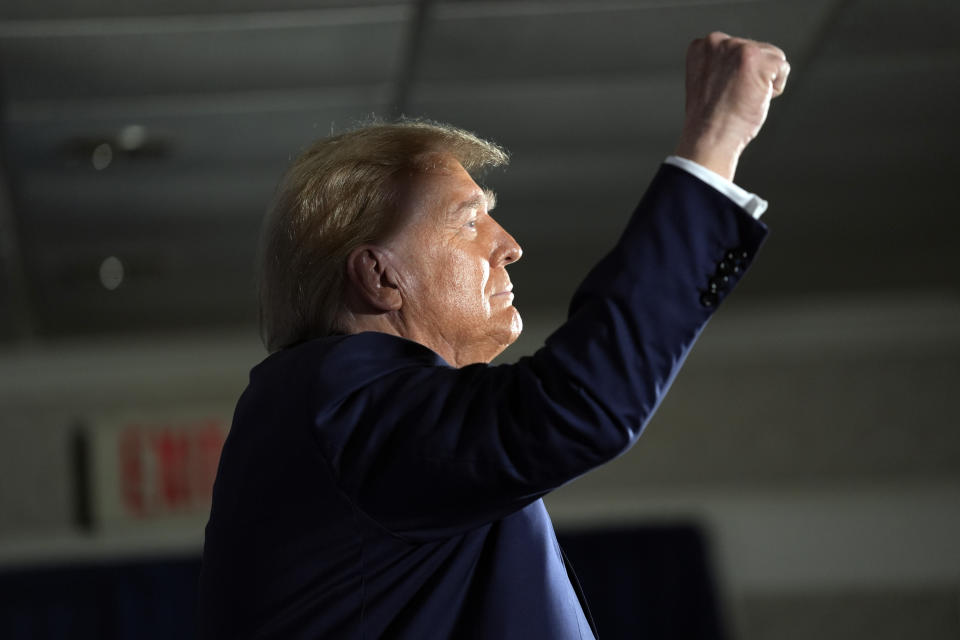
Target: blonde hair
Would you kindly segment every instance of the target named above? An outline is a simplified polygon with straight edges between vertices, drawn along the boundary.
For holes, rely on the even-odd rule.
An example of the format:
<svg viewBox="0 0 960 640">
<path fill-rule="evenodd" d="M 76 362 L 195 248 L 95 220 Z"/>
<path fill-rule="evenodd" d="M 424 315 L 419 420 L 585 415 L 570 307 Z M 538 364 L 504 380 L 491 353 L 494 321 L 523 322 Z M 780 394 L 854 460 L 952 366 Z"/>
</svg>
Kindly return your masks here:
<svg viewBox="0 0 960 640">
<path fill-rule="evenodd" d="M 345 133 L 315 142 L 295 160 L 281 180 L 264 224 L 258 261 L 261 340 L 270 352 L 345 329 L 336 325 L 341 310 L 347 257 L 357 246 L 384 239 L 401 222 L 395 207 L 404 176 L 429 168 L 427 158 L 438 153 L 452 155 L 472 176 L 487 168 L 506 164 L 509 156 L 501 147 L 454 126 L 419 120 L 404 120 L 394 123 L 371 123 Z"/>
</svg>

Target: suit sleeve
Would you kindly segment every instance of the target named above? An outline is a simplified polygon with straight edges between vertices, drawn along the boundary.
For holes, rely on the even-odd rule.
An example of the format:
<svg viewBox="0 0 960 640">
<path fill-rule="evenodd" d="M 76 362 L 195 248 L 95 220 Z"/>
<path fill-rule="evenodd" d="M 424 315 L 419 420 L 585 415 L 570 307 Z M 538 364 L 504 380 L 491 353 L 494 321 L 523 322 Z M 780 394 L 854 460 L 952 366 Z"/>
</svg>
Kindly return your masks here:
<svg viewBox="0 0 960 640">
<path fill-rule="evenodd" d="M 519 509 L 553 489 L 626 451 L 637 439 L 660 402 L 710 315 L 742 274 L 766 235 L 766 228 L 718 192 L 678 168 L 662 166 L 613 250 L 591 271 L 572 299 L 568 319 L 536 353 L 512 365 L 449 368 L 425 347 L 379 334 L 359 334 L 341 342 L 346 351 L 352 340 L 383 341 L 382 346 L 363 350 L 373 355 L 350 365 L 351 374 L 328 375 L 321 386 L 325 401 L 311 418 L 323 455 L 342 491 L 360 509 L 395 534 L 420 539 L 446 536 L 489 522 Z M 711 286 L 710 280 L 725 274 L 727 282 Z"/>
</svg>

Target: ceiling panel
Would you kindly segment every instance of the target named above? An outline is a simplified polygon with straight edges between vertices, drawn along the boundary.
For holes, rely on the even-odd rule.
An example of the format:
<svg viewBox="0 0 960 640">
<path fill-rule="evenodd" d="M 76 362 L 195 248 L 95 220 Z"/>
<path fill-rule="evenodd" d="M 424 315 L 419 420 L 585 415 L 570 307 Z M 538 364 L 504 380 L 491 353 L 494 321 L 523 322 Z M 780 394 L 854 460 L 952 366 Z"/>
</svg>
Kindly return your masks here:
<svg viewBox="0 0 960 640">
<path fill-rule="evenodd" d="M 411 107 L 413 113 L 456 123 L 497 140 L 516 153 L 608 149 L 613 151 L 623 147 L 651 142 L 661 144 L 666 151 L 676 138 L 682 122 L 683 96 L 682 80 L 672 76 L 656 76 L 639 83 L 635 78 L 572 79 L 554 82 L 538 78 L 523 83 L 511 84 L 495 82 L 433 84 L 419 88 Z"/>
<path fill-rule="evenodd" d="M 406 4 L 401 0 L 388 1 L 378 0 L 271 0 L 268 6 L 263 0 L 141 0 L 134 3 L 123 0 L 44 0 L 40 3 L 33 0 L 6 0 L 0 7 L 0 20 L 38 20 L 93 19 L 124 17 L 143 17 L 250 13 L 308 11 L 322 8 L 326 10 L 337 9 L 342 13 L 366 15 L 369 8 L 377 9 Z M 363 11 L 357 12 L 359 6 Z"/>
<path fill-rule="evenodd" d="M 657 165 L 673 146 L 682 119 L 682 57 L 688 40 L 714 29 L 771 40 L 787 50 L 794 67 L 787 94 L 775 103 L 766 129 L 745 155 L 737 179 L 771 201 L 769 246 L 737 295 L 741 299 L 925 287 L 957 290 L 960 270 L 952 240 L 960 230 L 960 218 L 952 214 L 960 85 L 949 81 L 960 73 L 959 5 L 949 0 L 684 1 L 466 1 L 434 3 L 423 32 L 407 113 L 453 122 L 496 140 L 514 152 L 510 168 L 487 176 L 501 197 L 496 214 L 525 247 L 525 258 L 514 268 L 518 305 L 526 313 L 563 306 L 579 278 L 615 238 Z M 0 10 L 0 64 L 3 68 L 3 135 L 21 244 L 40 333 L 49 337 L 94 331 L 144 331 L 253 322 L 253 262 L 260 217 L 286 162 L 311 140 L 391 109 L 413 11 L 411 3 L 214 2 L 102 2 L 5 3 Z M 141 126 L 155 154 L 118 153 L 100 172 L 92 166 L 91 150 L 99 141 L 116 145 L 125 127 Z M 121 257 L 128 274 L 122 286 L 110 292 L 99 283 L 99 264 L 109 255 Z"/>
<path fill-rule="evenodd" d="M 36 32 L 10 27 L 0 31 L 0 51 L 3 57 L 3 83 L 9 100 L 71 100 L 138 95 L 162 95 L 369 84 L 389 81 L 395 76 L 406 27 L 406 12 L 394 12 L 379 20 L 357 22 L 325 21 L 321 18 L 310 21 L 239 20 L 233 17 L 124 22 L 112 30 L 108 21 L 103 28 L 53 30 L 49 33 L 39 27 Z"/>
<path fill-rule="evenodd" d="M 126 127 L 133 125 L 143 127 L 148 140 L 156 140 L 167 147 L 163 156 L 145 163 L 151 172 L 166 171 L 179 172 L 201 168 L 257 167 L 268 174 L 280 171 L 290 157 L 315 139 L 346 128 L 370 114 L 387 111 L 388 90 L 380 85 L 352 91 L 327 92 L 315 91 L 291 91 L 236 95 L 220 95 L 203 99 L 182 98 L 164 101 L 132 100 L 88 104 L 71 114 L 67 105 L 51 105 L 43 110 L 14 109 L 7 126 L 7 146 L 18 159 L 16 170 L 22 172 L 36 169 L 83 170 L 88 175 L 92 168 L 90 157 L 67 153 L 64 147 L 74 140 L 99 140 L 114 142 Z M 110 171 L 122 170 L 123 163 L 118 162 Z"/>
<path fill-rule="evenodd" d="M 420 77 L 426 82 L 443 81 L 467 82 L 540 79 L 581 75 L 597 77 L 635 73 L 638 80 L 665 73 L 682 74 L 684 54 L 689 41 L 715 30 L 776 42 L 789 52 L 801 52 L 834 5 L 836 0 L 811 0 L 803 2 L 762 1 L 702 2 L 531 3 L 470 3 L 441 3 L 427 33 Z"/>
<path fill-rule="evenodd" d="M 834 30 L 839 37 L 832 37 L 824 45 L 821 54 L 825 59 L 838 60 L 852 56 L 885 57 L 895 53 L 902 56 L 920 52 L 934 54 L 956 54 L 960 35 L 960 3 L 947 0 L 849 0 L 844 3 L 846 9 L 838 14 Z"/>
</svg>

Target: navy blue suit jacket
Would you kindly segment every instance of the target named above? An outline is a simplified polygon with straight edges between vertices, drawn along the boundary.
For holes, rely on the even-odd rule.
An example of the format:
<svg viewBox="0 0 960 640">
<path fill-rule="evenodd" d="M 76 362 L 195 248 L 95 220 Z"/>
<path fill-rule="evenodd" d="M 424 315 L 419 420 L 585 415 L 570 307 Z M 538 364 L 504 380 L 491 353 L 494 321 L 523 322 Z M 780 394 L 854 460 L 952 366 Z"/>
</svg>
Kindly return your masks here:
<svg viewBox="0 0 960 640">
<path fill-rule="evenodd" d="M 367 333 L 319 339 L 277 352 L 253 369 L 222 454 L 205 541 L 201 585 L 201 624 L 206 638 L 426 638 L 557 639 L 594 637 L 541 498 L 548 492 L 626 451 L 638 438 L 707 320 L 739 275 L 735 272 L 716 298 L 704 297 L 721 260 L 745 268 L 764 237 L 766 228 L 714 189 L 676 167 L 662 166 L 616 246 L 590 273 L 572 299 L 569 317 L 538 352 L 511 365 L 452 367 L 425 346 L 385 334 Z"/>
</svg>

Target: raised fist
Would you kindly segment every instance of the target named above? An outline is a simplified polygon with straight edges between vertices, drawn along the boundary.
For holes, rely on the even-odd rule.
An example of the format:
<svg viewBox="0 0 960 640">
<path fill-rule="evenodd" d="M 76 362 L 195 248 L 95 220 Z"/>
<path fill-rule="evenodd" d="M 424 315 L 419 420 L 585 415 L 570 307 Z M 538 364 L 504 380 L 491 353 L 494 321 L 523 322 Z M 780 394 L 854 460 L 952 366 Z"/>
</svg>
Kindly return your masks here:
<svg viewBox="0 0 960 640">
<path fill-rule="evenodd" d="M 739 157 L 746 146 L 757 134 L 765 121 L 771 100 L 783 92 L 790 69 L 784 52 L 773 45 L 735 37 L 714 31 L 705 38 L 694 40 L 688 48 L 686 66 L 686 110 L 683 131 L 675 154 L 694 161 L 729 179 L 733 179 Z"/>
</svg>

